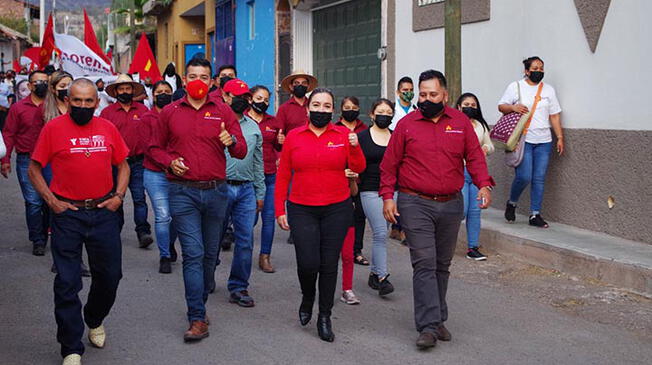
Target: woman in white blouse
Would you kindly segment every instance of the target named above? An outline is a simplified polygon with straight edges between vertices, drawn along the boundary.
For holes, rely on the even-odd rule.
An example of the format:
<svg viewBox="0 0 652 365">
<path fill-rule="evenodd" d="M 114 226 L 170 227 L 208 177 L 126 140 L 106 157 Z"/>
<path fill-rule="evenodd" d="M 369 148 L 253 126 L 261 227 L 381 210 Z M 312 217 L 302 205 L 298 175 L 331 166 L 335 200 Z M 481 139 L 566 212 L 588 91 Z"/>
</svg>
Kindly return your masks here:
<svg viewBox="0 0 652 365">
<path fill-rule="evenodd" d="M 479 237 L 481 226 L 481 214 L 480 203 L 477 199 L 479 189 L 473 183 L 470 175 L 465 167 L 465 180 L 462 191 L 464 202 L 464 215 L 466 222 L 468 249 L 466 257 L 477 261 L 486 260 L 486 256 L 479 251 Z M 489 135 L 489 127 L 483 116 L 479 101 L 475 95 L 471 93 L 464 93 L 457 100 L 456 107 L 469 117 L 473 126 L 481 147 L 486 156 L 494 152 L 494 148 Z"/>
<path fill-rule="evenodd" d="M 515 177 L 511 187 L 510 197 L 506 204 L 505 218 L 509 222 L 514 222 L 516 205 L 521 194 L 527 186 L 531 183 L 530 213 L 529 225 L 548 229 L 548 223 L 540 216 L 544 190 L 544 183 L 552 148 L 552 141 L 551 126 L 556 136 L 556 149 L 560 156 L 564 150 L 564 142 L 560 116 L 561 108 L 554 89 L 551 85 L 542 83 L 544 75 L 544 62 L 538 57 L 534 56 L 523 61 L 525 77 L 510 84 L 499 102 L 498 110 L 505 115 L 514 112 L 525 114 L 531 109 L 540 86 L 542 84 L 540 98 L 528 129 L 525 135 L 525 148 L 522 162 L 516 169 Z"/>
</svg>

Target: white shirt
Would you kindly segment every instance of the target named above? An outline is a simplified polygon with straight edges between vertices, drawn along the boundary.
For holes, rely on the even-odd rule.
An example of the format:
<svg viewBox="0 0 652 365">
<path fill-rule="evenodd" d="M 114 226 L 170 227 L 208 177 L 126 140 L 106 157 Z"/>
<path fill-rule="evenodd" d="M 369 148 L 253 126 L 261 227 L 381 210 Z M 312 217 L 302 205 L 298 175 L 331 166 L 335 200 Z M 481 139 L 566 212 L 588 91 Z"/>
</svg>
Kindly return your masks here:
<svg viewBox="0 0 652 365">
<path fill-rule="evenodd" d="M 102 110 L 109 105 L 117 101 L 116 100 L 116 99 L 108 95 L 104 89 L 103 91 L 99 92 L 98 91 L 99 98 L 99 102 L 94 114 L 95 116 L 99 116 Z"/>
<path fill-rule="evenodd" d="M 0 131 L 0 158 L 3 158 L 6 154 L 6 148 L 5 144 L 3 140 L 2 134 Z"/>
<path fill-rule="evenodd" d="M 394 115 L 391 123 L 389 127 L 390 130 L 394 130 L 396 127 L 399 121 L 408 114 L 413 111 L 416 110 L 416 106 L 412 103 L 407 114 L 400 103 L 400 99 L 398 97 L 396 98 Z"/>
<path fill-rule="evenodd" d="M 176 90 L 177 86 L 177 82 L 176 75 L 171 76 L 165 75 L 164 74 L 164 79 L 171 85 L 173 94 Z"/>
<path fill-rule="evenodd" d="M 530 126 L 527 132 L 525 141 L 534 144 L 547 143 L 552 141 L 552 135 L 550 129 L 550 124 L 549 117 L 562 111 L 558 100 L 554 88 L 545 82 L 541 92 L 541 98 L 534 113 Z M 522 104 L 526 106 L 531 110 L 539 85 L 531 86 L 524 79 L 513 82 L 508 86 L 500 100 L 499 105 L 507 104 L 509 105 Z M 521 98 L 519 102 L 519 96 L 517 82 L 520 87 Z"/>
</svg>

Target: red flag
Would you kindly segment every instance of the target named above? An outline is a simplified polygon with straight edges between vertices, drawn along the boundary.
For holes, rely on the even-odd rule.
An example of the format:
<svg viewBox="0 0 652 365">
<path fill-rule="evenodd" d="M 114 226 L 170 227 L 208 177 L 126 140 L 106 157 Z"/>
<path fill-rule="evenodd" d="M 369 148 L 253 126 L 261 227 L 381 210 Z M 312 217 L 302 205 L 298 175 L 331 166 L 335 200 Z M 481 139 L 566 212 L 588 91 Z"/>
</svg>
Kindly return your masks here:
<svg viewBox="0 0 652 365">
<path fill-rule="evenodd" d="M 140 39 L 138 47 L 135 53 L 130 67 L 128 73 L 132 74 L 138 72 L 141 80 L 143 80 L 149 76 L 153 84 L 161 79 L 161 74 L 146 36 L 144 32 L 143 32 Z"/>
<path fill-rule="evenodd" d="M 32 60 L 32 62 L 38 65 L 40 62 L 40 55 L 41 47 L 33 47 L 24 51 L 23 56 L 24 56 Z"/>
<path fill-rule="evenodd" d="M 21 70 L 21 66 L 19 60 L 20 59 L 14 59 L 13 62 L 13 68 L 14 72 L 18 74 Z"/>
<path fill-rule="evenodd" d="M 52 53 L 56 47 L 55 45 L 53 27 L 53 23 L 52 14 L 50 13 L 45 31 L 43 35 L 43 39 L 40 50 L 37 64 L 41 67 L 44 67 L 49 64 L 51 57 Z"/>
<path fill-rule="evenodd" d="M 84 18 L 84 44 L 88 47 L 105 61 L 110 64 L 110 60 L 103 52 L 98 42 L 91 22 L 87 14 L 85 9 L 83 10 Z"/>
</svg>

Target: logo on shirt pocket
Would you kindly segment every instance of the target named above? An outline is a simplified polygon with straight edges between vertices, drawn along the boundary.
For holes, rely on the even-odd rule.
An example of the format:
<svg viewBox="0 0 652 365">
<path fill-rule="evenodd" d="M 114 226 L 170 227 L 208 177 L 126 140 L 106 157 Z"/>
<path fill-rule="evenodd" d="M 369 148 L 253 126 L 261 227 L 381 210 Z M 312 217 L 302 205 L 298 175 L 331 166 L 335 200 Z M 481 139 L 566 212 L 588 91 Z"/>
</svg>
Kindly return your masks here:
<svg viewBox="0 0 652 365">
<path fill-rule="evenodd" d="M 327 147 L 330 148 L 339 148 L 344 146 L 344 144 L 336 144 L 331 141 L 330 140 L 327 144 Z"/>
<path fill-rule="evenodd" d="M 454 129 L 449 125 L 447 125 L 445 129 L 445 132 L 448 133 L 462 134 L 465 132 L 462 130 L 458 130 Z"/>
<path fill-rule="evenodd" d="M 208 110 L 204 115 L 204 118 L 210 120 L 222 120 L 222 118 L 217 116 L 213 116 Z"/>
</svg>

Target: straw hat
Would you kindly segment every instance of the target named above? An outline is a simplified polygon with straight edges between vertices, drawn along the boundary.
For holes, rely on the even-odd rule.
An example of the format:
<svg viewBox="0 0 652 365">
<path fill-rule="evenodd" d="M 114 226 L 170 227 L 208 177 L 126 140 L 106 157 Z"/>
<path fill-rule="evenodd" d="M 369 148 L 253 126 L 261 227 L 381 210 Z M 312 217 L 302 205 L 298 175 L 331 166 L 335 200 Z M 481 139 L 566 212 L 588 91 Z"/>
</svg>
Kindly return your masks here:
<svg viewBox="0 0 652 365">
<path fill-rule="evenodd" d="M 125 74 L 120 74 L 116 80 L 105 88 L 106 93 L 110 96 L 114 98 L 117 96 L 116 90 L 119 85 L 124 84 L 131 84 L 134 90 L 133 95 L 135 97 L 139 96 L 145 93 L 145 89 L 143 85 L 134 81 L 129 75 Z"/>
<path fill-rule="evenodd" d="M 318 86 L 318 82 L 316 78 L 312 75 L 308 74 L 301 70 L 296 70 L 291 74 L 283 79 L 281 82 L 281 88 L 292 94 L 292 82 L 295 78 L 302 77 L 307 79 L 309 84 L 307 92 L 311 92 Z"/>
</svg>

